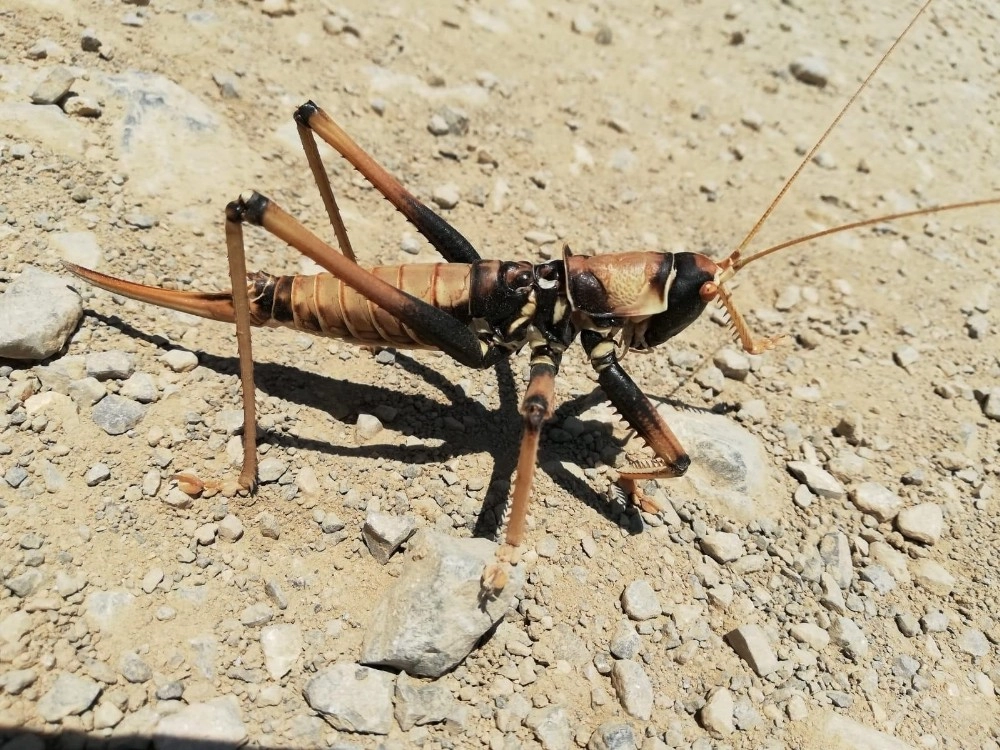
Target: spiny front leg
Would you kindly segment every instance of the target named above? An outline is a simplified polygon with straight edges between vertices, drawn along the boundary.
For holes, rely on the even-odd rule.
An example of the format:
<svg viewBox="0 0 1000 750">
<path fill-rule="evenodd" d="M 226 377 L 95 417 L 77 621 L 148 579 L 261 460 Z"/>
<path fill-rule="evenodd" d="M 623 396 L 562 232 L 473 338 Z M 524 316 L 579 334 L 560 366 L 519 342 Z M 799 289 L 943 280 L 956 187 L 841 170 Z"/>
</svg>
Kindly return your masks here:
<svg viewBox="0 0 1000 750">
<path fill-rule="evenodd" d="M 503 589 L 509 578 L 508 570 L 519 561 L 520 548 L 524 540 L 529 500 L 535 471 L 540 434 L 542 427 L 552 416 L 554 409 L 554 383 L 561 356 L 546 345 L 533 350 L 531 364 L 529 384 L 520 409 L 523 427 L 514 487 L 504 542 L 498 551 L 496 562 L 486 567 L 481 581 L 484 593 L 494 593 Z"/>
<path fill-rule="evenodd" d="M 658 512 L 660 507 L 642 493 L 636 482 L 645 479 L 682 476 L 687 470 L 691 461 L 682 445 L 655 407 L 625 371 L 615 356 L 615 344 L 611 339 L 593 331 L 583 331 L 581 341 L 598 375 L 598 383 L 613 405 L 625 420 L 654 452 L 655 458 L 646 463 L 629 465 L 619 473 L 622 489 L 629 494 L 634 504 L 647 511 Z"/>
</svg>

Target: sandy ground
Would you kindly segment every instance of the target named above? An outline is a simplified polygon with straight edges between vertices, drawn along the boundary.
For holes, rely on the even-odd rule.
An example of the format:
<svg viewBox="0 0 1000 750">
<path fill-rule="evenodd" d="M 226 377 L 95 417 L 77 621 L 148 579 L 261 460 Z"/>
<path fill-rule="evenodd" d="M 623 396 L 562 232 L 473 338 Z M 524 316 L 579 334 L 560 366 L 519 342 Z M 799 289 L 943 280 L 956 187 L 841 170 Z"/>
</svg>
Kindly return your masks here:
<svg viewBox="0 0 1000 750">
<path fill-rule="evenodd" d="M 308 224 L 326 233 L 325 216 L 295 137 L 291 114 L 307 98 L 317 101 L 422 200 L 450 184 L 461 198 L 445 215 L 488 258 L 543 260 L 566 244 L 581 253 L 642 249 L 726 254 L 744 235 L 915 10 L 911 5 L 765 3 L 367 2 L 277 3 L 13 1 L 0 15 L 0 99 L 20 103 L 54 64 L 77 70 L 74 91 L 101 103 L 100 118 L 72 117 L 75 139 L 8 120 L 0 130 L 0 282 L 10 281 L 27 262 L 58 272 L 57 233 L 91 230 L 102 248 L 99 269 L 139 281 L 208 290 L 228 287 L 222 228 L 223 205 L 251 186 L 274 197 Z M 1000 430 L 973 395 L 998 383 L 996 207 L 948 213 L 845 233 L 764 259 L 741 275 L 736 297 L 755 332 L 790 337 L 743 382 L 726 379 L 721 394 L 704 385 L 685 362 L 710 363 L 729 335 L 706 316 L 657 354 L 624 362 L 648 394 L 700 407 L 764 402 L 757 417 L 742 420 L 768 450 L 776 495 L 754 500 L 772 511 L 782 546 L 805 558 L 825 533 L 847 535 L 861 611 L 850 613 L 871 639 L 871 653 L 854 661 L 829 645 L 788 684 L 760 679 L 719 639 L 747 620 L 764 623 L 782 661 L 801 658 L 788 626 L 797 620 L 828 622 L 816 587 L 797 589 L 772 565 L 740 575 L 718 565 L 737 602 L 727 609 L 705 599 L 707 560 L 694 539 L 707 526 L 759 539 L 757 522 L 730 518 L 659 483 L 684 518 L 680 533 L 631 533 L 605 505 L 607 441 L 546 441 L 539 461 L 588 468 L 538 473 L 529 545 L 554 539 L 557 552 L 535 560 L 526 597 L 545 609 L 551 628 L 579 639 L 589 658 L 538 666 L 538 679 L 511 687 L 538 707 L 564 705 L 577 743 L 607 719 L 631 722 L 640 741 L 684 747 L 711 741 L 694 714 L 714 688 L 727 685 L 758 716 L 716 746 L 826 747 L 829 715 L 842 715 L 919 747 L 996 747 L 998 732 L 997 482 Z M 189 680 L 186 701 L 237 693 L 251 742 L 299 746 L 332 740 L 332 729 L 296 739 L 294 717 L 312 715 L 299 694 L 309 671 L 341 658 L 355 659 L 369 604 L 399 571 L 372 561 L 358 539 L 366 500 L 403 513 L 404 467 L 417 465 L 428 493 L 444 492 L 443 471 L 502 490 L 517 455 L 516 395 L 497 389 L 494 373 L 471 373 L 434 354 L 409 354 L 387 368 L 366 352 L 280 330 L 256 334 L 261 416 L 270 450 L 296 473 L 311 466 L 323 487 L 318 501 L 286 484 L 266 485 L 256 499 L 227 501 L 249 528 L 244 542 L 210 554 L 235 576 L 203 580 L 211 596 L 165 623 L 152 616 L 174 587 L 207 578 L 175 555 L 220 508 L 218 498 L 182 512 L 127 490 L 140 486 L 158 449 L 173 452 L 165 476 L 184 468 L 206 477 L 232 476 L 224 436 L 210 435 L 217 411 L 238 408 L 234 338 L 228 329 L 85 290 L 86 317 L 67 354 L 123 349 L 173 394 L 154 403 L 138 428 L 119 438 L 103 434 L 81 409 L 82 432 L 1 430 L 0 475 L 26 452 L 54 461 L 66 485 L 46 494 L 39 465 L 27 460 L 36 490 L 0 487 L 6 514 L 0 537 L 4 576 L 21 573 L 23 534 L 40 531 L 54 550 L 71 548 L 90 588 L 137 591 L 143 604 L 128 629 L 68 642 L 82 598 L 43 618 L 19 664 L 43 664 L 36 684 L 18 696 L 0 694 L 4 726 L 46 727 L 32 708 L 58 670 L 74 671 L 74 649 L 116 664 L 122 649 L 139 650 L 159 674 Z M 753 247 L 886 213 L 997 195 L 997 16 L 992 3 L 940 1 L 926 13 L 786 196 Z M 711 636 L 682 663 L 644 632 L 644 664 L 657 697 L 651 719 L 626 716 L 607 677 L 584 668 L 607 644 L 621 616 L 620 590 L 640 577 L 651 581 L 666 609 L 695 601 Z M 312 645 L 283 682 L 280 705 L 261 708 L 254 689 L 225 677 L 225 664 L 261 661 L 253 634 L 226 634 L 226 623 L 263 596 L 261 581 L 269 572 L 297 586 L 286 619 L 321 633 L 336 618 L 349 624 L 339 639 Z M 846 452 L 861 459 L 842 484 L 879 481 L 912 506 L 929 502 L 943 509 L 944 532 L 934 544 L 917 544 L 860 512 L 846 497 L 797 506 L 786 461 L 805 457 L 825 466 Z M 499 730 L 494 716 L 510 654 L 495 639 L 443 681 L 471 710 L 466 721 L 393 737 L 402 746 L 514 746 L 535 741 L 531 729 Z M 434 262 L 431 247 L 408 253 L 414 232 L 355 173 L 328 157 L 350 232 L 364 263 Z M 189 113 L 148 142 L 132 140 L 128 101 L 114 80 L 137 71 L 170 80 L 169 107 Z M 883 538 L 912 562 L 932 559 L 956 577 L 950 591 L 933 591 L 900 574 L 887 594 L 859 580 L 872 542 Z M 594 404 L 591 369 L 578 349 L 567 360 L 557 388 L 570 416 Z M 249 266 L 288 274 L 300 270 L 300 257 L 262 233 L 248 232 Z M 183 643 L 206 632 L 221 640 L 219 675 L 198 679 L 184 663 Z M 446 518 L 421 521 L 471 534 L 484 493 L 472 491 Z M 906 638 L 893 623 L 897 613 L 945 612 L 947 628 Z M 383 433 L 367 443 L 355 440 L 354 419 L 382 404 L 398 411 Z M 309 512 L 316 504 L 343 517 L 350 538 L 327 548 Z M 827 86 L 805 85 L 788 74 L 790 62 L 820 56 L 830 72 Z M 201 368 L 173 374 L 159 358 L 166 341 L 198 353 Z M 468 132 L 433 135 L 428 126 L 445 109 L 466 114 Z M 845 416 L 864 422 L 865 440 L 853 447 L 832 432 Z M 152 566 L 167 569 L 168 586 L 144 599 L 138 583 Z M 262 538 L 253 520 L 264 510 L 281 518 L 281 540 Z M 920 662 L 918 685 L 892 674 L 901 654 Z M 111 479 L 89 488 L 83 475 L 97 461 L 111 465 Z M 986 653 L 970 654 L 960 645 L 970 629 L 986 635 Z M 151 685 L 127 685 L 128 703 L 154 700 Z M 63 726 L 99 733 L 90 710 Z M 101 54 L 80 50 L 85 28 L 102 40 Z M 25 604 L 0 588 L 0 617 Z M 26 54 L 44 38 L 56 44 L 43 60 Z M 774 304 L 795 287 L 802 299 L 786 311 Z M 346 486 L 359 491 L 357 508 L 338 505 Z M 786 707 L 791 693 L 804 695 L 805 717 Z M 136 229 L 128 216 L 154 216 L 155 227 Z M 909 347 L 918 355 L 904 369 L 893 358 Z M 581 551 L 584 536 L 597 539 L 596 556 Z M 519 613 L 507 622 L 537 636 Z M 30 157 L 14 159 L 12 147 L 30 144 Z M 512 368 L 521 390 L 523 357 Z M 790 441 L 790 422 L 806 442 Z"/>
</svg>

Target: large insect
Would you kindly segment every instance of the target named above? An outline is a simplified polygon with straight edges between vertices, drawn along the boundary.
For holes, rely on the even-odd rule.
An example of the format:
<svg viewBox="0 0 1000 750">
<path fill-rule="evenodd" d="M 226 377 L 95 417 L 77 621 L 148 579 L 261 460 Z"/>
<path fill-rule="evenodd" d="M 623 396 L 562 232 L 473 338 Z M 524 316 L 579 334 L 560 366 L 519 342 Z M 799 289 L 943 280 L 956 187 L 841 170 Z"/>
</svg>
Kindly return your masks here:
<svg viewBox="0 0 1000 750">
<path fill-rule="evenodd" d="M 441 350 L 466 366 L 485 369 L 526 347 L 530 350 L 530 377 L 521 406 L 523 429 L 508 522 L 498 561 L 483 573 L 483 586 L 488 592 L 502 589 L 507 579 L 506 566 L 515 562 L 522 544 L 541 428 L 553 413 L 555 380 L 564 351 L 579 337 L 608 399 L 652 451 L 650 458 L 631 462 L 619 470 L 623 485 L 637 503 L 647 503 L 636 483 L 644 479 L 683 476 L 691 460 L 669 426 L 621 365 L 624 351 L 653 349 L 680 333 L 713 301 L 723 305 L 740 346 L 755 354 L 774 346 L 777 339 L 753 338 L 726 285 L 741 268 L 766 255 L 831 233 L 915 215 L 1000 203 L 1000 198 L 939 206 L 869 219 L 792 240 L 748 256 L 742 253 L 787 190 L 929 2 L 921 9 L 780 190 L 759 221 L 730 255 L 719 262 L 699 253 L 630 252 L 595 256 L 576 255 L 566 248 L 560 259 L 538 264 L 522 261 L 483 260 L 464 236 L 405 189 L 314 102 L 303 103 L 294 114 L 303 147 L 339 243 L 339 251 L 319 238 L 273 201 L 256 192 L 247 192 L 227 206 L 225 224 L 232 292 L 183 292 L 141 285 L 70 264 L 66 268 L 96 286 L 124 296 L 204 317 L 236 324 L 244 411 L 242 487 L 253 492 L 257 482 L 256 420 L 250 326 L 285 326 L 362 345 Z M 448 262 L 368 268 L 358 265 L 315 141 L 316 135 L 333 147 L 397 208 Z M 246 273 L 242 224 L 258 224 L 328 271 L 313 276 L 276 276 L 261 272 Z"/>
</svg>

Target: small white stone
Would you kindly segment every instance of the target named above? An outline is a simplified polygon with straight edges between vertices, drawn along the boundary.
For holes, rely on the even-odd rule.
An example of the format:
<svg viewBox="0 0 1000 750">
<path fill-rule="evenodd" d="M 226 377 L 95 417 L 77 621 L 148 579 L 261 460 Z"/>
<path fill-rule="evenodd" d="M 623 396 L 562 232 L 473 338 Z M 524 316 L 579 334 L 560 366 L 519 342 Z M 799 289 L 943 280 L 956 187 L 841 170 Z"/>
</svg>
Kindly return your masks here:
<svg viewBox="0 0 1000 750">
<path fill-rule="evenodd" d="M 737 534 L 725 532 L 714 532 L 705 536 L 701 541 L 703 551 L 717 561 L 724 564 L 742 557 L 745 552 L 743 542 Z"/>
<path fill-rule="evenodd" d="M 900 511 L 896 518 L 896 525 L 899 530 L 906 538 L 926 544 L 932 545 L 939 541 L 944 530 L 943 512 L 940 506 L 934 503 L 923 503 Z"/>
<path fill-rule="evenodd" d="M 198 361 L 197 357 L 193 352 L 182 349 L 173 349 L 164 353 L 161 358 L 173 372 L 188 372 L 198 366 Z"/>
</svg>

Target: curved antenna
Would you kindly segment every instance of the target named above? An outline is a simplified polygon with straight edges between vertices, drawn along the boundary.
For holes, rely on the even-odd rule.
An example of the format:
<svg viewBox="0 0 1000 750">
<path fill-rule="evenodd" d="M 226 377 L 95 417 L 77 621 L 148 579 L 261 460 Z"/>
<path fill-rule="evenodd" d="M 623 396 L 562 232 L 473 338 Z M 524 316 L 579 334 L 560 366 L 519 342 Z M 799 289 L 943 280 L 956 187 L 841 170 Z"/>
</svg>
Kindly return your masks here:
<svg viewBox="0 0 1000 750">
<path fill-rule="evenodd" d="M 738 265 L 743 251 L 760 230 L 800 174 L 822 146 L 830 134 L 877 73 L 899 44 L 912 28 L 923 13 L 931 4 L 932 0 L 926 0 L 904 29 L 872 69 L 862 83 L 802 160 L 791 176 L 786 181 L 761 216 L 732 253 L 718 264 L 724 268 Z"/>
<path fill-rule="evenodd" d="M 733 262 L 731 268 L 732 274 L 754 261 L 784 249 L 815 240 L 827 236 L 867 226 L 895 221 L 906 218 L 943 212 L 947 211 L 980 207 L 1000 204 L 1000 198 L 989 198 L 977 200 L 940 205 L 870 218 L 822 230 L 780 243 Z"/>
</svg>

